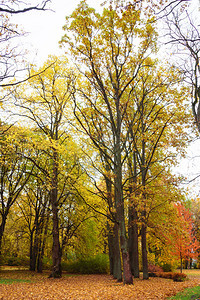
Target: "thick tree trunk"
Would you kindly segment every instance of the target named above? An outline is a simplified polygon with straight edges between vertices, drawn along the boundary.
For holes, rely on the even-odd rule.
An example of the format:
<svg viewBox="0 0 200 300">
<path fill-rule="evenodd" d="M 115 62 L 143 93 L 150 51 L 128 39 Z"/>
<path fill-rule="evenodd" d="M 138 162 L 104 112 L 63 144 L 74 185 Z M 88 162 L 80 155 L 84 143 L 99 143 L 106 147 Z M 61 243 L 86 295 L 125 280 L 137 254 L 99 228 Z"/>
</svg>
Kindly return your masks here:
<svg viewBox="0 0 200 300">
<path fill-rule="evenodd" d="M 143 279 L 149 279 L 148 268 L 148 263 L 147 252 L 147 248 L 146 231 L 146 225 L 144 222 L 142 225 L 141 231 L 142 247 L 142 257 L 143 273 Z"/>
<path fill-rule="evenodd" d="M 58 183 L 57 185 L 58 177 L 58 168 L 57 161 L 58 157 L 57 153 L 55 149 L 53 149 L 53 171 L 52 186 L 50 196 L 50 201 L 52 210 L 53 224 L 53 238 L 52 255 L 52 259 L 53 263 L 52 272 L 50 276 L 51 277 L 56 278 L 60 278 L 62 274 L 61 267 L 61 250 L 59 238 L 59 226 L 58 205 Z"/>
<path fill-rule="evenodd" d="M 56 201 L 52 201 L 52 205 L 53 223 L 53 238 L 52 255 L 52 259 L 53 263 L 52 272 L 50 276 L 51 277 L 57 278 L 61 277 L 62 274 L 61 269 L 61 253 L 59 237 L 59 225 L 58 210 L 57 206 L 55 202 Z M 56 191 L 51 191 L 54 192 Z M 57 200 L 57 197 L 56 198 Z"/>
<path fill-rule="evenodd" d="M 109 252 L 110 270 L 110 274 L 119 282 L 123 281 L 122 280 L 121 258 L 120 253 L 119 239 L 119 235 L 118 224 L 115 222 L 113 226 L 110 226 L 108 222 L 108 238 Z M 107 190 L 107 195 L 108 203 L 110 210 L 114 206 L 112 194 L 112 185 L 111 180 L 107 177 L 105 177 Z M 107 172 L 110 172 L 110 167 L 108 163 L 107 166 Z"/>
<path fill-rule="evenodd" d="M 134 201 L 134 197 L 137 196 L 137 187 L 136 189 L 137 181 L 137 165 L 136 152 L 134 152 L 133 155 L 133 160 L 129 159 L 129 175 L 130 179 L 129 188 L 129 209 L 128 230 L 129 241 L 128 239 L 129 252 L 131 269 L 132 274 L 135 278 L 139 278 L 139 257 L 138 236 L 138 224 L 137 226 L 138 218 L 136 208 Z"/>
<path fill-rule="evenodd" d="M 113 241 L 114 239 L 112 229 L 109 227 L 111 227 L 107 222 L 108 236 L 108 241 L 109 257 L 109 261 L 110 275 L 113 275 L 114 265 L 114 241 Z"/>
<path fill-rule="evenodd" d="M 43 269 L 43 260 L 45 247 L 47 235 L 48 228 L 49 216 L 48 214 L 46 221 L 45 228 L 43 236 L 43 241 L 42 239 L 40 249 L 37 262 L 37 271 L 38 273 L 42 273 Z M 45 219 L 45 216 L 44 217 Z"/>
<path fill-rule="evenodd" d="M 34 250 L 34 246 L 32 245 L 34 245 L 33 238 L 34 232 L 32 231 L 30 235 L 30 245 L 29 260 L 29 270 L 31 271 L 35 271 L 36 264 L 35 264 L 36 262 Z"/>
<path fill-rule="evenodd" d="M 2 244 L 3 236 L 5 229 L 6 222 L 8 213 L 7 213 L 3 215 L 2 214 L 2 219 L 0 227 L 0 257 L 2 253 Z"/>
<path fill-rule="evenodd" d="M 128 244 L 126 235 L 125 218 L 124 209 L 124 205 L 122 189 L 121 173 L 119 170 L 119 173 L 116 173 L 115 188 L 116 209 L 117 213 L 117 218 L 119 225 L 120 246 L 121 250 L 123 266 L 123 280 L 124 284 L 132 284 L 133 282 L 130 266 L 130 261 L 129 257 Z"/>
<path fill-rule="evenodd" d="M 128 240 L 129 248 L 129 253 L 130 259 L 131 271 L 133 275 L 135 278 L 139 278 L 139 259 L 138 234 L 137 217 L 137 213 L 134 207 L 130 207 L 129 210 L 129 223 L 128 227 L 129 241 Z"/>
<path fill-rule="evenodd" d="M 192 264 L 193 260 L 194 259 L 190 258 L 189 265 L 189 269 L 192 269 Z"/>
<path fill-rule="evenodd" d="M 123 281 L 122 280 L 122 272 L 121 261 L 120 252 L 119 239 L 119 235 L 118 224 L 116 223 L 114 224 L 113 233 L 113 258 L 114 256 L 113 265 L 113 277 L 119 282 Z"/>
<path fill-rule="evenodd" d="M 120 113 L 118 110 L 118 128 L 116 138 L 115 151 L 115 165 L 114 169 L 115 177 L 115 203 L 116 207 L 117 219 L 119 226 L 120 247 L 121 251 L 123 266 L 123 280 L 124 284 L 133 284 L 133 280 L 131 272 L 129 254 L 128 247 L 128 243 L 126 233 L 125 219 L 124 204 L 123 194 L 122 177 L 122 167 L 121 156 L 120 135 Z"/>
<path fill-rule="evenodd" d="M 181 253 L 180 255 L 180 260 L 181 264 L 180 271 L 182 274 L 183 266 L 183 259 Z"/>
</svg>

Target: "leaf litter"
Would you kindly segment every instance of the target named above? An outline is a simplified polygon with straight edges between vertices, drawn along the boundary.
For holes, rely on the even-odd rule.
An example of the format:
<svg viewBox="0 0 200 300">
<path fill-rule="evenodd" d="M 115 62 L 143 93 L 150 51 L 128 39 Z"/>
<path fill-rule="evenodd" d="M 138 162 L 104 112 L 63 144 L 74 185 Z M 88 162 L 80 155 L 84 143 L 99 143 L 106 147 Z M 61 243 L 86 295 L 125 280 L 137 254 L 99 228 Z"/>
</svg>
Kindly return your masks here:
<svg viewBox="0 0 200 300">
<path fill-rule="evenodd" d="M 0 300 L 20 300 L 24 299 L 28 300 L 35 299 L 41 300 L 46 299 L 63 300 L 67 299 L 76 300 L 124 300 L 128 299 L 137 300 L 163 300 L 170 296 L 174 295 L 188 287 L 196 286 L 200 284 L 200 278 L 190 279 L 184 282 L 174 282 L 170 279 L 156 278 L 151 278 L 148 280 L 134 279 L 134 285 L 123 285 L 123 283 L 118 283 L 109 275 L 93 275 L 65 276 L 65 273 L 61 279 L 47 279 L 48 273 L 41 274 L 25 271 L 15 271 L 10 272 L 0 271 L 0 279 L 7 278 L 28 280 L 32 282 L 14 282 L 10 284 L 0 284 Z"/>
</svg>

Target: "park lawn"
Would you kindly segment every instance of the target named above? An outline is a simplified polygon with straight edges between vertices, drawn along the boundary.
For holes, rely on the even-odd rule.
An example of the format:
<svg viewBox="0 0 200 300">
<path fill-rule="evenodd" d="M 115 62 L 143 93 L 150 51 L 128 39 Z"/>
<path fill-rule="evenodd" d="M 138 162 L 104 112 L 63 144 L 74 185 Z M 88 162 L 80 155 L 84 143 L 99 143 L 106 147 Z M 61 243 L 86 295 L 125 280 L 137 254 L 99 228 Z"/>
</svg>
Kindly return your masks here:
<svg viewBox="0 0 200 300">
<path fill-rule="evenodd" d="M 195 287 L 189 288 L 186 289 L 178 293 L 174 296 L 173 297 L 169 297 L 168 300 L 189 300 L 194 299 L 192 300 L 199 299 L 200 297 L 200 283 L 199 281 L 199 285 Z M 200 270 L 194 269 L 190 270 L 184 270 L 184 272 L 191 280 L 194 279 L 199 279 L 200 282 Z"/>
<path fill-rule="evenodd" d="M 184 291 L 180 292 L 174 296 L 167 299 L 170 300 L 189 300 L 194 299 L 192 300 L 199 299 L 200 297 L 200 286 L 196 286 L 194 287 L 185 289 Z"/>
<path fill-rule="evenodd" d="M 186 275 L 190 278 L 199 278 L 200 280 L 200 269 L 192 269 L 190 270 L 183 270 L 183 273 L 188 274 Z"/>
<path fill-rule="evenodd" d="M 0 299 L 12 300 L 15 299 L 36 299 L 40 300 L 47 299 L 56 299 L 63 300 L 61 299 L 88 300 L 92 299 L 113 300 L 117 299 L 152 300 L 164 300 L 171 296 L 172 296 L 188 287 L 197 286 L 200 282 L 200 278 L 192 278 L 184 282 L 174 282 L 170 279 L 156 278 L 151 278 L 148 280 L 134 279 L 134 285 L 130 285 L 124 286 L 123 283 L 117 283 L 110 275 L 71 275 L 64 272 L 62 279 L 48 279 L 48 273 L 39 274 L 32 272 L 20 270 L 11 271 L 7 270 L 0 270 L 0 280 L 7 279 L 14 281 L 10 284 L 0 284 Z"/>
</svg>

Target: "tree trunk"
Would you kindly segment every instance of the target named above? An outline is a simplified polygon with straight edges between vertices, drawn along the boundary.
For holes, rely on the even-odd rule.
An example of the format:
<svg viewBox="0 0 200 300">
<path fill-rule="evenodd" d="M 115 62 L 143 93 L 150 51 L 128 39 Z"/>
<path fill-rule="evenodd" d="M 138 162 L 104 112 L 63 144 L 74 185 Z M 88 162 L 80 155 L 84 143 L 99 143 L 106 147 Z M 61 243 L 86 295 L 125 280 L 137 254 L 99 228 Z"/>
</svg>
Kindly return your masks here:
<svg viewBox="0 0 200 300">
<path fill-rule="evenodd" d="M 48 213 L 46 221 L 45 228 L 43 236 L 43 240 L 41 241 L 41 245 L 38 257 L 37 264 L 37 271 L 38 273 L 42 273 L 43 269 L 43 260 L 45 247 L 47 235 L 48 229 L 49 218 L 49 214 Z M 46 216 L 42 217 L 45 218 L 45 217 Z"/>
<path fill-rule="evenodd" d="M 119 239 L 119 235 L 118 224 L 116 223 L 114 224 L 113 233 L 113 258 L 114 256 L 113 265 L 113 277 L 119 282 L 123 281 L 122 280 L 122 272 L 121 261 L 120 252 Z"/>
<path fill-rule="evenodd" d="M 147 250 L 146 233 L 146 225 L 144 222 L 142 225 L 141 231 L 142 247 L 142 256 L 143 272 L 143 279 L 149 279 L 148 269 L 148 265 Z"/>
<path fill-rule="evenodd" d="M 116 142 L 114 151 L 115 153 L 115 165 L 114 169 L 115 177 L 114 182 L 115 180 L 115 203 L 116 207 L 117 219 L 119 226 L 120 245 L 122 257 L 123 267 L 123 280 L 124 284 L 133 284 L 133 280 L 131 272 L 129 254 L 128 247 L 128 243 L 126 233 L 125 221 L 124 202 L 123 196 L 122 177 L 122 168 L 121 157 L 120 136 L 120 123 L 119 119 L 120 113 L 118 110 L 118 128 L 116 138 Z"/>
<path fill-rule="evenodd" d="M 181 254 L 180 255 L 180 260 L 181 264 L 180 271 L 182 274 L 183 266 L 183 260 Z"/>
<path fill-rule="evenodd" d="M 190 257 L 189 268 L 190 269 L 192 269 L 192 263 L 193 259 L 191 258 Z"/>
<path fill-rule="evenodd" d="M 136 208 L 133 197 L 137 196 L 137 165 L 136 152 L 134 152 L 133 155 L 133 161 L 130 157 L 129 162 L 129 175 L 130 179 L 129 188 L 129 208 L 128 229 L 128 233 L 129 241 L 128 239 L 129 253 L 130 259 L 131 271 L 135 278 L 139 278 L 139 257 L 138 236 L 138 224 L 137 226 L 138 218 Z"/>
<path fill-rule="evenodd" d="M 52 257 L 53 265 L 52 272 L 50 276 L 51 277 L 56 278 L 60 278 L 62 274 L 61 269 L 61 252 L 59 238 L 59 225 L 58 210 L 57 206 L 55 202 L 56 201 L 52 201 L 52 205 L 53 223 L 53 240 L 52 253 Z M 53 190 L 54 193 L 52 193 L 54 196 L 55 191 Z M 54 198 L 53 196 L 52 198 Z"/>
<path fill-rule="evenodd" d="M 3 236 L 5 228 L 7 217 L 8 213 L 6 213 L 2 215 L 2 219 L 0 227 L 0 257 L 2 253 L 2 244 Z"/>
<path fill-rule="evenodd" d="M 110 274 L 119 282 L 123 281 L 122 280 L 121 258 L 120 255 L 119 239 L 118 232 L 118 225 L 116 222 L 113 227 L 113 231 L 110 227 L 109 229 L 108 238 L 109 252 L 110 270 Z"/>
<path fill-rule="evenodd" d="M 117 225 L 116 221 L 112 227 L 112 229 L 108 222 L 108 240 L 109 252 L 110 270 L 110 274 L 119 282 L 123 281 L 122 280 L 122 276 L 121 261 L 120 253 L 119 240 L 119 236 L 118 223 Z M 107 177 L 105 177 L 106 184 L 107 190 L 107 197 L 108 203 L 110 210 L 114 206 L 112 194 L 112 185 L 111 180 Z M 107 172 L 110 172 L 110 166 L 107 162 L 106 167 Z"/>
<path fill-rule="evenodd" d="M 110 275 L 113 275 L 114 271 L 114 235 L 111 229 L 111 227 L 107 222 L 108 234 L 108 241 L 109 257 L 109 261 Z"/>
<path fill-rule="evenodd" d="M 29 270 L 31 271 L 35 271 L 35 265 L 36 267 L 35 263 L 36 261 L 34 253 L 34 245 L 33 247 L 34 242 L 33 241 L 34 232 L 32 229 L 30 236 L 30 246 L 29 261 Z"/>
<path fill-rule="evenodd" d="M 53 171 L 52 186 L 50 194 L 50 201 L 52 209 L 53 223 L 53 238 L 52 255 L 52 259 L 53 263 L 52 272 L 50 276 L 51 277 L 56 278 L 60 278 L 62 274 L 61 267 L 61 250 L 59 238 L 59 226 L 58 205 L 58 183 L 57 185 L 58 176 L 57 153 L 55 149 L 53 149 Z"/>
<path fill-rule="evenodd" d="M 123 280 L 124 284 L 132 284 L 133 282 L 130 266 L 130 261 L 129 257 L 128 244 L 126 234 L 125 222 L 124 207 L 122 188 L 121 175 L 119 171 L 119 174 L 116 173 L 115 187 L 116 207 L 117 214 L 117 218 L 119 225 L 120 246 L 121 250 L 123 266 Z"/>
<path fill-rule="evenodd" d="M 129 248 L 129 253 L 130 259 L 131 271 L 133 275 L 135 278 L 139 278 L 139 264 L 138 237 L 137 215 L 137 213 L 134 207 L 129 207 L 129 223 L 128 227 L 129 241 L 128 240 Z"/>
</svg>

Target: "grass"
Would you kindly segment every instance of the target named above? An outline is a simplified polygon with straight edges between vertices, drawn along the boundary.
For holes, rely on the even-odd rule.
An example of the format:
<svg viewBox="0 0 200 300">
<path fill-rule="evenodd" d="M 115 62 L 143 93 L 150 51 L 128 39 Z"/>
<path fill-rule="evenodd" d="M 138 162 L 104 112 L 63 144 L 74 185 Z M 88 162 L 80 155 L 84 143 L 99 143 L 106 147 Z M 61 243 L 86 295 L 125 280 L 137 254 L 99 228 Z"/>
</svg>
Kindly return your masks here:
<svg viewBox="0 0 200 300">
<path fill-rule="evenodd" d="M 184 273 L 188 275 L 189 278 L 200 278 L 200 270 L 198 269 L 193 269 L 189 270 L 183 270 Z"/>
<path fill-rule="evenodd" d="M 16 283 L 29 282 L 30 284 L 31 280 L 18 279 L 6 278 L 0 278 L 0 284 L 9 284 Z"/>
<path fill-rule="evenodd" d="M 181 292 L 174 296 L 167 299 L 174 300 L 192 300 L 192 299 L 194 300 L 199 299 L 200 295 L 200 286 L 195 286 L 197 287 L 189 288 L 186 289 L 182 292 Z"/>
<path fill-rule="evenodd" d="M 195 286 L 197 287 L 189 288 L 185 289 L 184 291 L 180 292 L 176 295 L 167 299 L 172 300 L 193 300 L 200 299 L 200 286 Z M 195 278 L 197 279 L 200 278 L 200 270 L 198 269 L 193 269 L 191 270 L 183 270 L 183 271 L 190 279 Z"/>
</svg>

